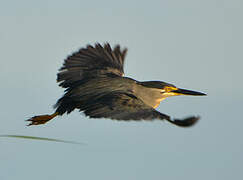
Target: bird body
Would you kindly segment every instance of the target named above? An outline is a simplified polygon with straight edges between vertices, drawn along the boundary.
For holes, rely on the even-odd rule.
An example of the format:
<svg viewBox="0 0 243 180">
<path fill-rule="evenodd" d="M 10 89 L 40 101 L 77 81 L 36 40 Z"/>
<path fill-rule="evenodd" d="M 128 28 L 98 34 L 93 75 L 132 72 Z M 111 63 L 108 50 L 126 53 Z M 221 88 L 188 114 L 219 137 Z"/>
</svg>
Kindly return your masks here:
<svg viewBox="0 0 243 180">
<path fill-rule="evenodd" d="M 145 120 L 164 119 L 176 125 L 185 127 L 193 125 L 199 118 L 194 116 L 181 120 L 176 119 L 172 121 L 169 116 L 156 111 L 155 108 L 159 105 L 161 101 L 170 96 L 183 95 L 206 95 L 202 93 L 178 88 L 171 84 L 160 81 L 147 81 L 141 82 L 128 77 L 124 77 L 124 72 L 123 67 L 127 49 L 121 50 L 119 44 L 112 49 L 108 43 L 103 46 L 97 43 L 94 47 L 89 45 L 85 48 L 81 48 L 79 51 L 74 53 L 66 59 L 57 76 L 57 80 L 62 88 L 66 88 L 65 93 L 57 102 L 53 107 L 57 109 L 53 114 L 36 116 L 35 116 L 27 120 L 31 122 L 29 125 L 34 125 L 43 124 L 58 115 L 61 115 L 72 112 L 74 109 L 78 109 L 91 118 L 107 118 L 119 120 Z"/>
</svg>

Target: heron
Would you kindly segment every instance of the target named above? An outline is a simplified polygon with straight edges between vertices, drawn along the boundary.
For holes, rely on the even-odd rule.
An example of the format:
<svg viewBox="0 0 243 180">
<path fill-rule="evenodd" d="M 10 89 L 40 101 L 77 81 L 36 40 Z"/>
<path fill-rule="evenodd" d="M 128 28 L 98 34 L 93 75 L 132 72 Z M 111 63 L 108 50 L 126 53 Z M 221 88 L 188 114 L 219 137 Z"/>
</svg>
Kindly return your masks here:
<svg viewBox="0 0 243 180">
<path fill-rule="evenodd" d="M 55 110 L 53 114 L 42 115 L 34 116 L 27 120 L 29 122 L 28 126 L 44 124 L 57 116 L 61 116 L 66 113 L 68 114 L 77 109 L 82 112 L 87 116 L 91 118 L 108 118 L 114 120 L 128 121 L 133 120 L 138 121 L 143 120 L 147 121 L 156 120 L 166 120 L 175 125 L 182 127 L 189 127 L 193 125 L 199 120 L 199 116 L 192 116 L 182 119 L 174 119 L 169 116 L 158 111 L 156 109 L 163 100 L 168 97 L 182 95 L 202 96 L 206 95 L 205 93 L 179 88 L 172 84 L 161 81 L 138 81 L 129 77 L 124 77 L 124 63 L 127 52 L 127 48 L 121 48 L 120 45 L 116 45 L 112 48 L 109 43 L 99 44 L 101 43 L 97 43 L 93 46 L 89 44 L 85 47 L 80 49 L 65 59 L 63 65 L 57 74 L 57 81 L 61 87 L 65 88 L 64 95 L 58 100 L 54 106 Z"/>
</svg>

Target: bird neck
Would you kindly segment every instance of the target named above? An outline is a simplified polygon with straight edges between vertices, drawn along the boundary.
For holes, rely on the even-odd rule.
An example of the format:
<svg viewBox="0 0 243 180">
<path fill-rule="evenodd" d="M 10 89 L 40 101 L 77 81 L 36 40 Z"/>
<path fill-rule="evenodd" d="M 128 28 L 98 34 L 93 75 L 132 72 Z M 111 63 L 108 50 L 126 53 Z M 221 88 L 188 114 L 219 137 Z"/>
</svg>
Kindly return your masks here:
<svg viewBox="0 0 243 180">
<path fill-rule="evenodd" d="M 167 97 L 164 97 L 161 93 L 159 89 L 155 88 L 148 88 L 140 85 L 133 87 L 135 88 L 134 92 L 135 96 L 136 96 L 141 99 L 144 103 L 154 108 L 158 107 L 161 101 L 165 99 Z"/>
</svg>

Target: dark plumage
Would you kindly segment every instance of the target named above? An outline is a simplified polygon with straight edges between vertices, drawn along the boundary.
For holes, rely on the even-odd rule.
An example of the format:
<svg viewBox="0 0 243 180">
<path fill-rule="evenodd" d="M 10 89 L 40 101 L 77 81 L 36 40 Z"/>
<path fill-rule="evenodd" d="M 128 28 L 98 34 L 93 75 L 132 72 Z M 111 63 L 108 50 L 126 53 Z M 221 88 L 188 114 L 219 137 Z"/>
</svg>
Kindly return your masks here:
<svg viewBox="0 0 243 180">
<path fill-rule="evenodd" d="M 166 94 L 179 90 L 174 85 L 158 81 L 154 81 L 140 82 L 127 77 L 123 77 L 124 73 L 124 62 L 127 51 L 127 49 L 121 49 L 119 45 L 116 46 L 112 49 L 108 43 L 103 46 L 97 43 L 94 47 L 89 45 L 85 48 L 83 48 L 69 56 L 65 60 L 57 75 L 57 81 L 61 87 L 66 88 L 65 93 L 57 102 L 54 107 L 56 110 L 54 114 L 50 115 L 35 116 L 29 119 L 31 125 L 43 124 L 58 115 L 71 112 L 75 109 L 78 109 L 91 118 L 107 118 L 119 120 L 152 120 L 157 119 L 161 120 L 165 119 L 176 125 L 185 127 L 193 125 L 199 118 L 194 116 L 183 120 L 171 120 L 169 116 L 157 111 L 153 108 L 157 107 L 158 103 L 166 97 L 171 96 Z M 193 91 L 189 91 L 195 93 L 191 95 L 205 95 Z"/>
</svg>

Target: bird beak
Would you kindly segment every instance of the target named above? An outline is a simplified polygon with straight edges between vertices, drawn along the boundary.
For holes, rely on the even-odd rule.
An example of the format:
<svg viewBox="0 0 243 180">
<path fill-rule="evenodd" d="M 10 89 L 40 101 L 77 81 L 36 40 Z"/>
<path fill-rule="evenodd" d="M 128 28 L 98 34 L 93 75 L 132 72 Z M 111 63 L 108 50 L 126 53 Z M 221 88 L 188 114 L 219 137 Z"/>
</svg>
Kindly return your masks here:
<svg viewBox="0 0 243 180">
<path fill-rule="evenodd" d="M 177 90 L 172 90 L 171 92 L 175 93 L 179 95 L 187 95 L 200 96 L 204 96 L 207 94 L 203 93 L 194 91 L 183 89 L 178 88 Z"/>
</svg>

